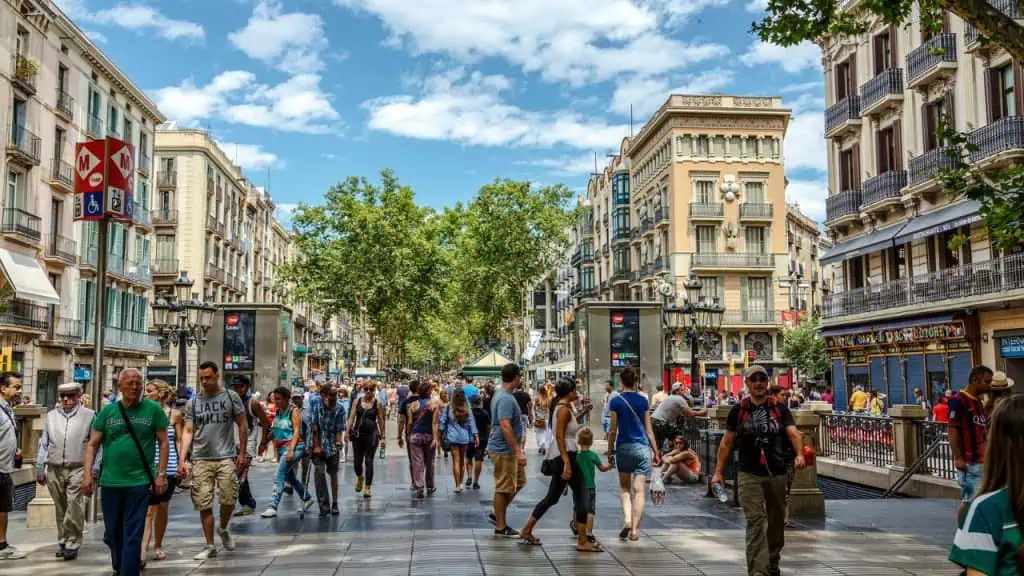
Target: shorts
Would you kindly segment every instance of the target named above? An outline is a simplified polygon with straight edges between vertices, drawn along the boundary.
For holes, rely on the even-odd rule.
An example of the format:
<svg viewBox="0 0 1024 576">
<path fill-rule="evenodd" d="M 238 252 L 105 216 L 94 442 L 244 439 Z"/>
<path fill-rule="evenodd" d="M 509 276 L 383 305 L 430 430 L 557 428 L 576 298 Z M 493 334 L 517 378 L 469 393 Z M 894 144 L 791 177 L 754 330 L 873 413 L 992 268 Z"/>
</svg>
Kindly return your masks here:
<svg viewBox="0 0 1024 576">
<path fill-rule="evenodd" d="M 479 445 L 474 447 L 471 443 L 467 449 L 467 457 L 480 462 L 484 461 L 487 454 L 487 437 L 481 439 Z"/>
<path fill-rule="evenodd" d="M 589 494 L 588 503 L 588 514 L 592 515 L 596 515 L 596 488 L 586 488 Z"/>
<path fill-rule="evenodd" d="M 14 508 L 15 493 L 15 489 L 12 475 L 8 473 L 0 473 L 0 513 L 5 513 L 12 512 Z"/>
<path fill-rule="evenodd" d="M 465 450 L 473 444 L 448 443 L 449 449 L 461 449 Z"/>
<path fill-rule="evenodd" d="M 236 503 L 238 495 L 238 478 L 235 464 L 233 459 L 228 458 L 217 460 L 201 460 L 193 462 L 191 499 L 195 509 L 200 511 L 212 509 L 215 492 L 216 492 L 220 506 L 232 506 Z"/>
<path fill-rule="evenodd" d="M 161 494 L 150 494 L 149 506 L 154 506 L 169 502 L 173 496 L 178 483 L 177 477 L 169 476 L 167 479 L 167 489 Z"/>
<path fill-rule="evenodd" d="M 602 418 L 602 428 L 605 435 L 607 435 L 608 434 L 610 429 L 611 421 L 610 417 L 606 417 L 608 418 Z"/>
<path fill-rule="evenodd" d="M 956 472 L 956 479 L 961 491 L 961 496 L 962 502 L 970 502 L 978 490 L 983 474 L 983 463 L 968 463 L 965 470 Z"/>
<path fill-rule="evenodd" d="M 661 420 L 652 418 L 651 421 L 653 431 L 655 436 L 655 440 L 658 446 L 663 449 L 666 441 L 674 439 L 677 436 L 683 434 L 679 426 L 665 422 Z"/>
<path fill-rule="evenodd" d="M 514 495 L 524 487 L 527 481 L 525 465 L 519 466 L 514 453 L 512 454 L 492 454 L 490 455 L 494 468 L 495 488 L 495 492 L 510 495 Z"/>
<path fill-rule="evenodd" d="M 652 456 L 649 448 L 646 444 L 630 443 L 616 445 L 615 452 L 616 468 L 619 473 L 626 473 L 634 475 L 642 475 L 650 477 L 652 472 L 651 460 Z"/>
</svg>

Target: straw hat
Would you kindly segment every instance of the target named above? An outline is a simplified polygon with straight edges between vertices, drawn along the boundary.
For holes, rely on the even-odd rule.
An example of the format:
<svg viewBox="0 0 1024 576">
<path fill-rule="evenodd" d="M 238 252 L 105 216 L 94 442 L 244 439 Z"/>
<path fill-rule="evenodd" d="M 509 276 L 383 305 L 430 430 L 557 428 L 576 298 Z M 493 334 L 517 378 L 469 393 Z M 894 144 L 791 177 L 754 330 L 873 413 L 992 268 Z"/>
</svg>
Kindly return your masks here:
<svg viewBox="0 0 1024 576">
<path fill-rule="evenodd" d="M 1014 380 L 1007 377 L 1006 373 L 1001 371 L 997 371 L 993 373 L 990 390 L 995 391 L 1001 391 L 1011 389 L 1014 385 Z"/>
</svg>

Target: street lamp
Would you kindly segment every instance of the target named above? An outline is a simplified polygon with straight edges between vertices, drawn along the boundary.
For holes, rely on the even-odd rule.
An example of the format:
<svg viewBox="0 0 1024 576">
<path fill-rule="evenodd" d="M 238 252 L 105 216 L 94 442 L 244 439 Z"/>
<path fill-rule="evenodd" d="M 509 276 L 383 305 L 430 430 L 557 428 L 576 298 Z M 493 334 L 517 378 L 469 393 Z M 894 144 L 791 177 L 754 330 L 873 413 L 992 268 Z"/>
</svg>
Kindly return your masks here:
<svg viewBox="0 0 1024 576">
<path fill-rule="evenodd" d="M 187 276 L 187 272 L 183 271 L 173 284 L 173 293 L 169 295 L 170 301 L 160 297 L 151 305 L 154 313 L 154 322 L 162 345 L 172 344 L 178 347 L 178 369 L 177 396 L 182 397 L 187 396 L 187 347 L 204 345 L 208 339 L 206 335 L 212 324 L 215 307 L 211 304 L 200 300 L 198 294 L 190 292 L 195 282 Z"/>
<path fill-rule="evenodd" d="M 698 359 L 699 345 L 719 332 L 723 319 L 725 308 L 718 297 L 710 298 L 700 295 L 704 285 L 695 275 L 691 275 L 683 284 L 685 290 L 682 307 L 673 302 L 665 308 L 666 327 L 673 333 L 673 346 L 680 341 L 679 333 L 685 335 L 691 351 L 691 394 L 699 394 L 701 391 L 698 383 L 700 379 Z"/>
</svg>

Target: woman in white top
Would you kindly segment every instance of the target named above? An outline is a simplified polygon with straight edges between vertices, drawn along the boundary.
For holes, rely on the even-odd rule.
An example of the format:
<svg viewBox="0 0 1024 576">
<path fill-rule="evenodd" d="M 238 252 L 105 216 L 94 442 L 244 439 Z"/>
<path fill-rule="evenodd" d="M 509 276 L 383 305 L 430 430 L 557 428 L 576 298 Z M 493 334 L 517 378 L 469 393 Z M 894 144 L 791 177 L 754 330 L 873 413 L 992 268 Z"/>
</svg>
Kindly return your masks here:
<svg viewBox="0 0 1024 576">
<path fill-rule="evenodd" d="M 580 427 L 573 405 L 577 395 L 575 383 L 570 378 L 561 378 L 555 386 L 555 398 L 548 421 L 553 423 L 554 439 L 547 448 L 546 456 L 548 462 L 554 461 L 559 473 L 552 475 L 546 496 L 537 504 L 520 533 L 520 537 L 523 543 L 533 545 L 542 544 L 532 533 L 534 526 L 550 507 L 557 503 L 567 486 L 572 490 L 577 532 L 577 551 L 598 552 L 603 551 L 599 545 L 588 540 L 586 526 L 589 507 L 589 492 L 585 485 L 582 472 L 577 461 L 577 433 Z"/>
</svg>

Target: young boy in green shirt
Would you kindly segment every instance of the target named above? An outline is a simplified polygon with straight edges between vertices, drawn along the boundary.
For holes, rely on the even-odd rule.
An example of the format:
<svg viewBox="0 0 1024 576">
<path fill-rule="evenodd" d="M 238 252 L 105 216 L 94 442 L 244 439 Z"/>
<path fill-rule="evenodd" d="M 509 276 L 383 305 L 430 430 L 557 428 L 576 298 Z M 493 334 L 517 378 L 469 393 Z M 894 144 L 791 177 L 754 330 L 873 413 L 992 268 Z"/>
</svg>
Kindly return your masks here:
<svg viewBox="0 0 1024 576">
<path fill-rule="evenodd" d="M 591 450 L 593 442 L 593 434 L 589 428 L 583 428 L 579 431 L 577 441 L 578 447 L 577 462 L 582 472 L 585 487 L 589 493 L 588 501 L 589 505 L 588 516 L 586 528 L 589 540 L 594 543 L 596 539 L 593 535 L 593 528 L 596 510 L 596 485 L 595 480 L 597 468 L 603 473 L 612 469 L 612 464 L 602 462 L 600 456 Z"/>
</svg>

